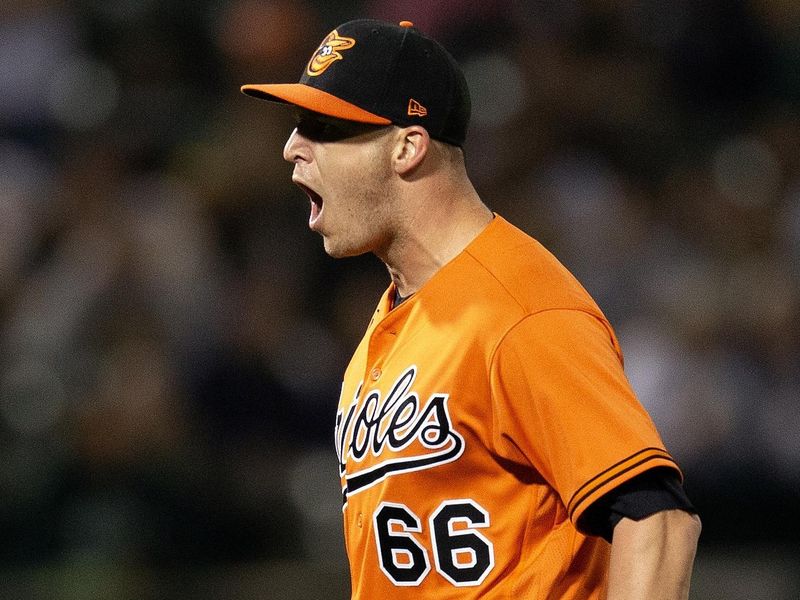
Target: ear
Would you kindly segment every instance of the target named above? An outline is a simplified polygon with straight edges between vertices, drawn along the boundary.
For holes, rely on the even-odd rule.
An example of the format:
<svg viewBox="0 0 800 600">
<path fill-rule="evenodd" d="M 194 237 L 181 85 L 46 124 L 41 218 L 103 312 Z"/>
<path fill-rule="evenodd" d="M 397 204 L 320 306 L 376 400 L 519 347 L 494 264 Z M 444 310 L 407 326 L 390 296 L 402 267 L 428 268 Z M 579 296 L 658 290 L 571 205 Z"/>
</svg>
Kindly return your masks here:
<svg viewBox="0 0 800 600">
<path fill-rule="evenodd" d="M 399 136 L 392 157 L 392 166 L 397 174 L 403 176 L 407 175 L 415 170 L 424 160 L 430 148 L 431 142 L 430 137 L 426 129 L 420 126 L 411 126 L 405 128 L 399 129 Z"/>
</svg>

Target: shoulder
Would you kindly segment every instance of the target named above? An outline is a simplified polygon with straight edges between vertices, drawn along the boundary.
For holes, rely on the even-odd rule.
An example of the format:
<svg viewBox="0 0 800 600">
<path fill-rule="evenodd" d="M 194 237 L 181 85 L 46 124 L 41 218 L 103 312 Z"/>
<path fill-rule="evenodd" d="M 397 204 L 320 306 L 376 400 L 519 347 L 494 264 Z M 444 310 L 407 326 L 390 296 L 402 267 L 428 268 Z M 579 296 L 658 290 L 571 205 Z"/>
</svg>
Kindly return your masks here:
<svg viewBox="0 0 800 600">
<path fill-rule="evenodd" d="M 538 241 L 501 217 L 497 215 L 493 222 L 466 248 L 465 253 L 471 262 L 475 293 L 484 293 L 495 302 L 502 301 L 518 307 L 521 316 L 557 309 L 575 309 L 602 317 L 600 309 L 582 285 L 558 259 Z"/>
</svg>

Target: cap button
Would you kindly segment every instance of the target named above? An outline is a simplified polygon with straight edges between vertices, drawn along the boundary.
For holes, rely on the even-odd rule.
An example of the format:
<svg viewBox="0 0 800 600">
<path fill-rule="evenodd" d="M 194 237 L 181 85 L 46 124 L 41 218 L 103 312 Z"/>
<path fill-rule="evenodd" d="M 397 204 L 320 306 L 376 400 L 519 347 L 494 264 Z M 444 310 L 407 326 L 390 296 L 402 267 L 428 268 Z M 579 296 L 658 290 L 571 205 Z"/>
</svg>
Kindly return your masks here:
<svg viewBox="0 0 800 600">
<path fill-rule="evenodd" d="M 399 26 L 402 27 L 407 28 L 414 27 L 413 22 L 406 20 L 404 20 L 399 22 Z"/>
</svg>

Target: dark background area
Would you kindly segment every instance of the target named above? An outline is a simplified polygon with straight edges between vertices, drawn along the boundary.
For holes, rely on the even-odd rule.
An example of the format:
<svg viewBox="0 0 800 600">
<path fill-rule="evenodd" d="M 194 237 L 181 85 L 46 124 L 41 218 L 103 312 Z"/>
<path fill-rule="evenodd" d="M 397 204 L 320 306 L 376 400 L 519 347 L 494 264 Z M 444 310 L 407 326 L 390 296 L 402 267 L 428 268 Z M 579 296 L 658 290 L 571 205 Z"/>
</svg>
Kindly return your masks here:
<svg viewBox="0 0 800 600">
<path fill-rule="evenodd" d="M 473 123 L 465 151 L 475 185 L 488 205 L 542 241 L 578 276 L 604 309 L 622 341 L 628 376 L 686 474 L 686 487 L 704 519 L 692 598 L 789 600 L 800 595 L 796 558 L 800 549 L 800 282 L 800 4 L 786 1 L 434 1 L 296 2 L 285 0 L 13 0 L 0 6 L 0 534 L 0 598 L 85 599 L 346 598 L 348 588 L 332 431 L 341 373 L 389 277 L 372 256 L 333 262 L 307 227 L 307 199 L 290 182 L 291 167 L 280 156 L 291 127 L 290 112 L 240 95 L 241 83 L 295 81 L 321 38 L 339 22 L 362 16 L 411 21 L 447 46 L 465 69 L 473 95 Z"/>
</svg>

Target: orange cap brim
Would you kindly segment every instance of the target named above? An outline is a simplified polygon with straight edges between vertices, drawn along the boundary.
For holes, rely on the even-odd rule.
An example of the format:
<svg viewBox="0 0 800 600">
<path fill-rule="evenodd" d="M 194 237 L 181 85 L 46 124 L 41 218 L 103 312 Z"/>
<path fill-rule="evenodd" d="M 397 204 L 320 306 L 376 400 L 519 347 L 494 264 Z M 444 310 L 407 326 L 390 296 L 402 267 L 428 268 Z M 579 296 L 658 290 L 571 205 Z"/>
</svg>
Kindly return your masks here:
<svg viewBox="0 0 800 600">
<path fill-rule="evenodd" d="M 265 100 L 295 105 L 314 112 L 337 118 L 365 123 L 385 125 L 391 124 L 391 120 L 362 109 L 331 94 L 301 83 L 293 84 L 248 84 L 241 87 L 241 91 L 248 95 Z"/>
</svg>

